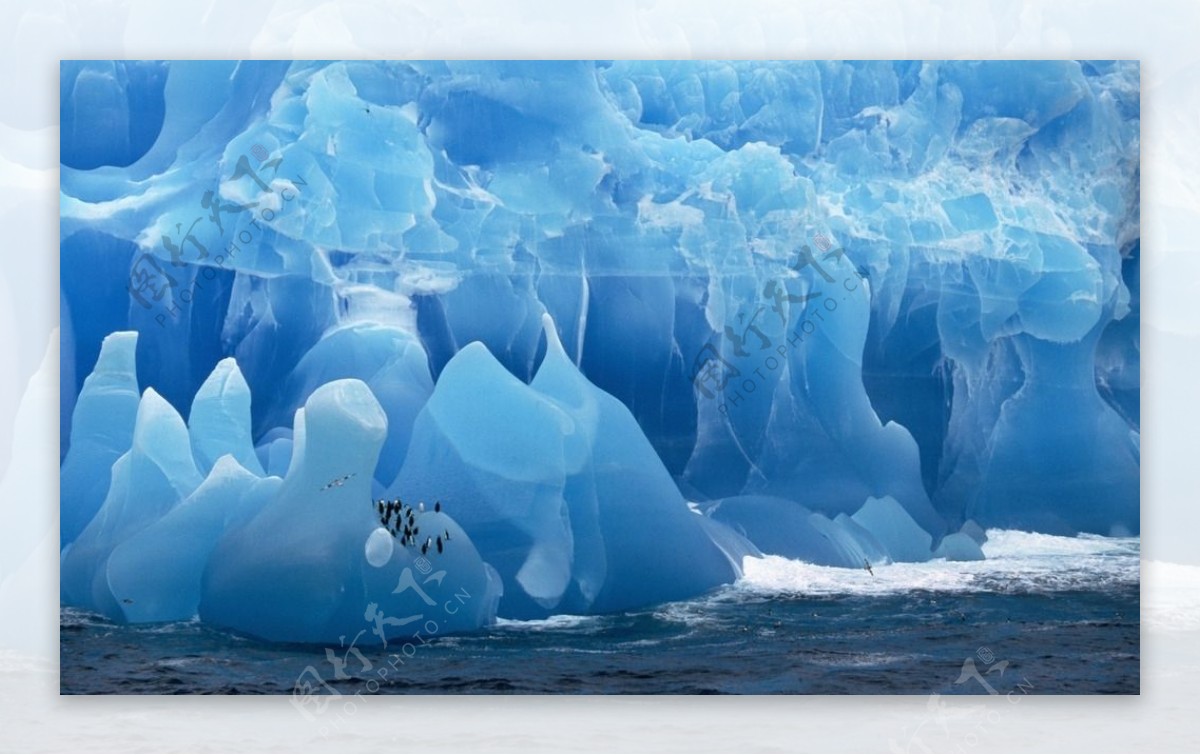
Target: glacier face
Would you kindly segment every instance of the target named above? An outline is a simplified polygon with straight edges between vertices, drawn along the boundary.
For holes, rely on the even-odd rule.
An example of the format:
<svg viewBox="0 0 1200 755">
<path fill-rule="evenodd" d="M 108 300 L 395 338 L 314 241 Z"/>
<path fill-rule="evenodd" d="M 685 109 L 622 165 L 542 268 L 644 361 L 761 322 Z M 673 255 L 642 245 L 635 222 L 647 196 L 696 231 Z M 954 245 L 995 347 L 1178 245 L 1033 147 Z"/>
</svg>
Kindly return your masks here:
<svg viewBox="0 0 1200 755">
<path fill-rule="evenodd" d="M 737 578 L 743 554 L 771 553 L 853 568 L 890 561 L 981 557 L 977 534 L 988 527 L 1111 534 L 1139 532 L 1139 68 L 1136 62 L 1071 61 L 653 62 L 85 62 L 62 64 L 61 271 L 64 410 L 72 419 L 62 436 L 62 598 L 131 622 L 191 615 L 267 638 L 326 642 L 372 623 L 384 643 L 389 619 L 463 605 L 446 626 L 469 629 L 494 618 L 609 611 L 684 597 Z M 420 515 L 450 538 L 440 563 L 383 530 L 371 506 L 379 498 L 445 503 Z"/>
</svg>

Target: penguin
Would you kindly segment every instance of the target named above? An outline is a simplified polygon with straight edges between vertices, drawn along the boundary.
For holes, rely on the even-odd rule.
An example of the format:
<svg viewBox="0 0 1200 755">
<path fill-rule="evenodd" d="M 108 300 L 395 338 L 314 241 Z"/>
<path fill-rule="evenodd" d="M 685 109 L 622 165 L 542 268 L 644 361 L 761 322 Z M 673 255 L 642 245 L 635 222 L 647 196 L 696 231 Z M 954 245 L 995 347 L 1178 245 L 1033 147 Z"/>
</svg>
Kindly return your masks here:
<svg viewBox="0 0 1200 755">
<path fill-rule="evenodd" d="M 425 511 L 425 505 L 423 501 L 422 501 L 420 502 L 419 503 L 419 511 L 422 513 L 426 512 Z"/>
<path fill-rule="evenodd" d="M 423 545 L 422 543 L 421 549 L 422 555 L 423 555 L 427 554 L 429 547 L 429 542 L 427 538 L 427 540 Z"/>
<path fill-rule="evenodd" d="M 379 514 L 381 515 L 383 514 L 384 506 L 384 502 L 381 500 L 377 502 L 377 509 Z"/>
<path fill-rule="evenodd" d="M 451 537 L 449 532 L 447 528 L 444 532 L 443 539 L 448 542 L 451 538 Z"/>
<path fill-rule="evenodd" d="M 438 502 L 435 502 L 435 507 L 434 509 L 435 513 L 440 513 L 441 509 L 441 505 L 439 500 Z"/>
<path fill-rule="evenodd" d="M 443 542 L 441 537 L 439 536 L 436 541 L 436 547 L 439 554 L 443 552 Z"/>
<path fill-rule="evenodd" d="M 412 532 L 413 536 L 415 536 L 419 534 L 419 527 L 418 527 L 414 525 L 412 528 Z"/>
</svg>

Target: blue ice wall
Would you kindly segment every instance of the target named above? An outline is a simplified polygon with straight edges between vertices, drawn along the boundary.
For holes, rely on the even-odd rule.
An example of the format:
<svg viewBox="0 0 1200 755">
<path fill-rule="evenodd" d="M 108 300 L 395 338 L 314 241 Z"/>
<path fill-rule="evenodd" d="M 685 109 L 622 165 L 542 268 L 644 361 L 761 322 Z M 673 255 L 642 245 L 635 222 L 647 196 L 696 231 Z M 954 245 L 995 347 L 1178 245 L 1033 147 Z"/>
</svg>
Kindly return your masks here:
<svg viewBox="0 0 1200 755">
<path fill-rule="evenodd" d="M 330 381 L 359 380 L 378 402 L 387 422 L 369 487 L 375 494 L 424 477 L 404 471 L 410 458 L 437 458 L 458 435 L 431 431 L 421 418 L 455 359 L 480 348 L 518 384 L 534 381 L 548 349 L 542 316 L 551 315 L 563 355 L 592 387 L 623 405 L 676 490 L 691 501 L 770 500 L 708 509 L 761 522 L 780 500 L 796 505 L 797 547 L 836 560 L 805 538 L 837 538 L 869 500 L 887 501 L 887 522 L 911 521 L 930 536 L 929 553 L 965 522 L 1059 532 L 1139 531 L 1139 68 L 1137 63 L 1052 61 L 268 62 L 63 63 L 61 268 L 64 305 L 64 412 L 76 414 L 63 453 L 86 425 L 87 446 L 64 469 L 64 517 L 78 534 L 106 497 L 78 481 L 132 449 L 133 411 L 123 397 L 119 437 L 95 435 L 97 398 L 84 399 L 106 335 L 136 331 L 136 373 L 119 379 L 123 392 L 152 390 L 183 416 L 222 359 L 233 358 L 251 396 L 248 434 L 257 451 L 227 449 L 244 469 L 282 474 L 293 454 L 296 412 Z M 478 546 L 505 583 L 504 603 L 527 615 L 550 606 L 605 606 L 595 587 L 603 524 L 569 523 L 562 536 L 592 543 L 545 560 L 555 576 L 518 581 L 533 542 L 504 551 L 501 525 L 483 517 Z M 562 516 L 593 517 L 571 489 Z M 466 392 L 485 414 L 493 398 L 482 384 Z M 210 445 L 200 466 L 212 469 L 219 448 Z"/>
</svg>

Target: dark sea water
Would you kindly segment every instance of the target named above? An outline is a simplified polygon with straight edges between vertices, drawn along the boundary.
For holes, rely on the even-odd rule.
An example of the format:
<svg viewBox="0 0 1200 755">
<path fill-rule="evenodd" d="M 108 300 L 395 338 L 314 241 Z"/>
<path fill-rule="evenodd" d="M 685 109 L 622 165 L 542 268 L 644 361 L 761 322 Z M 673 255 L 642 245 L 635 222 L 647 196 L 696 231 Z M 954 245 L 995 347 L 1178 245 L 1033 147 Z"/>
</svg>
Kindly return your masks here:
<svg viewBox="0 0 1200 755">
<path fill-rule="evenodd" d="M 383 648 L 362 648 L 360 657 L 346 649 L 268 644 L 209 628 L 196 621 L 123 627 L 96 615 L 65 608 L 61 612 L 61 693 L 66 694 L 290 694 L 297 691 L 379 694 L 1133 694 L 1139 693 L 1139 541 L 1135 538 L 1063 538 L 999 531 L 985 546 L 989 561 L 964 564 L 937 562 L 879 567 L 874 573 L 814 566 L 778 558 L 747 559 L 745 579 L 706 597 L 641 611 L 598 617 L 561 616 L 534 622 L 506 622 L 468 636 L 428 636 Z M 339 673 L 329 655 L 343 663 Z"/>
</svg>

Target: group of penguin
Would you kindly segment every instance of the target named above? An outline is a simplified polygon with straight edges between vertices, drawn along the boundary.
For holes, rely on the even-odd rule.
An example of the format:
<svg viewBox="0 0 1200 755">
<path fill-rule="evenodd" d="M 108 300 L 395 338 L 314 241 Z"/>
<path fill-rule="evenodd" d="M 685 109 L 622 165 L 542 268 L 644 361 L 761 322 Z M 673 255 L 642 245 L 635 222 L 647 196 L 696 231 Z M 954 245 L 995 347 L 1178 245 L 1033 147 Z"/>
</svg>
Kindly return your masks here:
<svg viewBox="0 0 1200 755">
<path fill-rule="evenodd" d="M 401 545 L 411 547 L 417 544 L 420 530 L 416 520 L 416 513 L 425 513 L 425 504 L 420 502 L 415 513 L 413 508 L 396 499 L 390 501 L 381 499 L 374 504 L 382 525 L 394 537 L 399 537 Z M 435 538 L 428 536 L 420 546 L 422 555 L 426 555 L 435 546 L 438 553 L 442 553 L 451 537 L 447 528 L 443 533 Z M 439 501 L 434 503 L 434 512 L 441 512 L 441 506 Z"/>
</svg>

